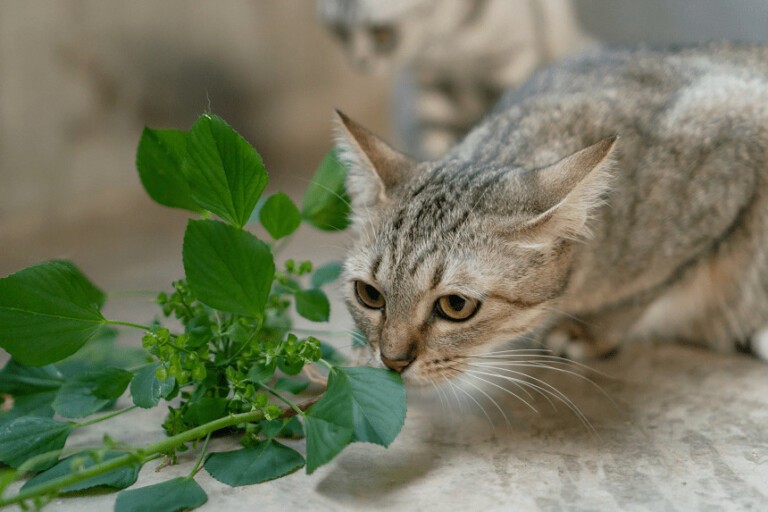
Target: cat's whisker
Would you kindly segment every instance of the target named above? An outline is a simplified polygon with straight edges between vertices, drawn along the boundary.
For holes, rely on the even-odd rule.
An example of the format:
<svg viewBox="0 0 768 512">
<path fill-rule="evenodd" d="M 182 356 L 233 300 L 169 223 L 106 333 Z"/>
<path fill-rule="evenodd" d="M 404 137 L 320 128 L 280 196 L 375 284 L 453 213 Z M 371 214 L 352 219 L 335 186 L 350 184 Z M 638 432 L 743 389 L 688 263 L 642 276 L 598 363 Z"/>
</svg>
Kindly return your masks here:
<svg viewBox="0 0 768 512">
<path fill-rule="evenodd" d="M 549 396 L 536 386 L 527 381 L 509 376 L 491 372 L 484 372 L 476 369 L 471 371 L 491 377 L 500 378 L 513 385 L 521 389 L 533 400 L 534 400 L 533 396 L 525 388 L 529 388 L 545 399 L 555 412 L 557 408 Z"/>
<path fill-rule="evenodd" d="M 609 401 L 613 402 L 613 401 L 607 391 L 598 384 L 588 377 L 577 372 L 552 366 L 550 365 L 558 362 L 538 361 L 508 361 L 506 362 L 501 362 L 487 363 L 479 362 L 479 364 L 485 367 L 493 367 L 493 365 L 498 365 L 508 367 L 534 368 L 555 371 L 576 377 L 588 383 L 593 386 L 605 396 Z"/>
<path fill-rule="evenodd" d="M 478 356 L 493 355 L 511 353 L 532 353 L 537 354 L 548 353 L 552 353 L 552 350 L 533 348 L 523 348 L 521 349 L 510 349 L 474 354 L 474 356 Z M 470 356 L 461 356 L 464 357 L 472 357 Z"/>
<path fill-rule="evenodd" d="M 435 380 L 430 379 L 429 382 L 430 382 L 439 398 L 441 405 L 441 410 L 444 416 L 446 413 L 446 405 L 443 399 L 442 393 L 441 393 L 439 388 L 435 382 L 433 381 Z"/>
<path fill-rule="evenodd" d="M 553 312 L 571 319 L 577 322 L 577 323 L 585 325 L 591 327 L 596 327 L 595 324 L 586 321 L 582 318 L 559 309 L 551 305 L 546 305 L 546 304 L 542 306 L 546 311 Z"/>
<path fill-rule="evenodd" d="M 447 377 L 443 376 L 444 381 L 448 384 L 455 398 L 455 399 L 461 413 L 462 412 L 463 414 L 463 401 L 460 400 L 459 397 L 458 393 L 456 391 L 456 387 L 454 383 L 449 379 Z"/>
<path fill-rule="evenodd" d="M 556 398 L 569 408 L 584 424 L 590 431 L 597 432 L 586 417 L 570 398 L 552 385 L 544 381 L 526 373 L 513 370 L 504 367 L 494 366 L 481 366 L 474 363 L 466 363 L 470 366 L 478 366 L 481 368 L 489 368 L 517 375 L 533 381 L 537 383 L 541 389 Z M 526 385 L 534 386 L 533 383 L 526 381 Z M 503 375 L 498 376 L 503 377 Z"/>
<path fill-rule="evenodd" d="M 462 387 L 454 385 L 455 389 L 463 393 L 473 402 L 478 406 L 483 414 L 487 419 L 489 423 L 494 431 L 494 434 L 496 428 L 491 418 L 488 414 L 484 407 L 472 396 L 472 394 L 462 388 Z M 460 378 L 462 374 L 458 370 L 454 370 L 458 373 L 458 377 Z"/>
<path fill-rule="evenodd" d="M 465 358 L 474 360 L 478 362 L 487 362 L 495 364 L 505 362 L 525 362 L 529 363 L 536 362 L 545 362 L 549 364 L 561 364 L 574 366 L 609 379 L 614 378 L 609 375 L 596 369 L 582 363 L 564 357 L 544 354 L 539 355 L 504 355 L 482 356 L 470 356 Z"/>
<path fill-rule="evenodd" d="M 495 387 L 509 394 L 522 402 L 532 410 L 538 414 L 539 412 L 535 407 L 526 400 L 521 397 L 517 394 L 508 389 L 501 386 L 489 380 L 483 378 L 478 375 L 481 374 L 485 374 L 485 372 L 477 372 L 469 370 L 465 370 L 464 373 L 469 376 L 470 376 Z"/>
<path fill-rule="evenodd" d="M 534 400 L 534 398 L 528 390 L 524 387 L 517 383 L 513 383 L 521 392 L 525 393 L 528 398 L 532 400 Z M 473 371 L 466 368 L 463 368 L 460 371 L 466 372 Z"/>
<path fill-rule="evenodd" d="M 511 428 L 511 423 L 505 413 L 496 400 L 480 387 L 476 385 L 472 382 L 468 380 L 464 380 L 465 383 L 471 386 L 478 391 L 490 401 L 500 412 L 506 423 L 509 428 Z M 479 379 L 479 377 L 470 375 L 470 374 L 463 371 L 461 375 L 474 378 Z"/>
</svg>

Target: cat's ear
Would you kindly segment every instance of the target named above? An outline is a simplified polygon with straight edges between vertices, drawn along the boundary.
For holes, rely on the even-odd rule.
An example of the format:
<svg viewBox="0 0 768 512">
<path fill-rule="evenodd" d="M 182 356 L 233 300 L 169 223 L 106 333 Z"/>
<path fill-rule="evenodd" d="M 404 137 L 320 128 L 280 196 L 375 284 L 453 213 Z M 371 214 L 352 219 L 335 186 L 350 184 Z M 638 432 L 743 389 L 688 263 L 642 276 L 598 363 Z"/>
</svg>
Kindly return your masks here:
<svg viewBox="0 0 768 512">
<path fill-rule="evenodd" d="M 601 205 L 610 186 L 612 161 L 618 137 L 614 136 L 603 140 L 577 152 L 547 167 L 530 174 L 533 182 L 528 185 L 532 187 L 538 203 L 543 211 L 524 223 L 523 230 L 538 240 L 556 238 L 579 238 L 589 235 L 587 222 L 594 210 Z"/>
<path fill-rule="evenodd" d="M 410 177 L 416 165 L 414 161 L 397 151 L 365 128 L 353 121 L 340 111 L 336 110 L 336 144 L 340 152 L 340 157 L 348 167 L 347 190 L 352 200 L 352 205 L 369 207 L 387 201 L 393 191 Z"/>
</svg>

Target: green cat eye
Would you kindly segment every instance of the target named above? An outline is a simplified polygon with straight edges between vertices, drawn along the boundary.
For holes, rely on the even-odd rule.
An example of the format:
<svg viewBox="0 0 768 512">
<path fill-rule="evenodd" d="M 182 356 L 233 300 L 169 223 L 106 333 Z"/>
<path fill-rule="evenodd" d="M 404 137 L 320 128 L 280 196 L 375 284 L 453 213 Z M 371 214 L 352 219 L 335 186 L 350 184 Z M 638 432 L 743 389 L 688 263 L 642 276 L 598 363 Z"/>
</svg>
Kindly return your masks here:
<svg viewBox="0 0 768 512">
<path fill-rule="evenodd" d="M 376 287 L 359 280 L 355 282 L 355 286 L 356 296 L 359 302 L 365 307 L 373 309 L 382 309 L 386 303 L 383 295 Z"/>
<path fill-rule="evenodd" d="M 438 314 L 445 319 L 458 322 L 467 320 L 473 317 L 479 309 L 480 303 L 473 299 L 456 294 L 451 294 L 439 298 L 435 304 L 435 308 Z"/>
</svg>

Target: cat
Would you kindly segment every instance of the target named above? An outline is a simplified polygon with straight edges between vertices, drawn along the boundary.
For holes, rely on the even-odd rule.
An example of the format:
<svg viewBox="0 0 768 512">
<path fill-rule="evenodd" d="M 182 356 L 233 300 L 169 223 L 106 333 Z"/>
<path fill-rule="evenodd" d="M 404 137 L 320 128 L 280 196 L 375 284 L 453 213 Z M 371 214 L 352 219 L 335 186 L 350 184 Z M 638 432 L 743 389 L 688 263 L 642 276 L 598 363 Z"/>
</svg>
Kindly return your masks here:
<svg viewBox="0 0 768 512">
<path fill-rule="evenodd" d="M 492 112 L 460 143 L 440 159 L 416 163 L 341 113 L 337 120 L 337 147 L 349 170 L 347 184 L 358 238 L 346 259 L 343 279 L 346 303 L 358 328 L 366 335 L 378 364 L 401 372 L 407 381 L 426 384 L 462 374 L 477 356 L 511 340 L 535 337 L 577 359 L 612 353 L 622 342 L 643 338 L 699 343 L 721 351 L 750 347 L 760 357 L 768 360 L 768 47 L 718 44 L 672 49 L 643 48 L 595 51 L 540 71 L 519 89 L 508 92 Z"/>
<path fill-rule="evenodd" d="M 369 73 L 381 73 L 393 67 L 404 71 L 396 89 L 396 123 L 411 153 L 427 157 L 441 156 L 489 110 L 505 90 L 529 77 L 535 69 L 586 45 L 589 40 L 578 27 L 570 0 L 317 0 L 318 17 L 335 35 L 356 68 Z"/>
</svg>

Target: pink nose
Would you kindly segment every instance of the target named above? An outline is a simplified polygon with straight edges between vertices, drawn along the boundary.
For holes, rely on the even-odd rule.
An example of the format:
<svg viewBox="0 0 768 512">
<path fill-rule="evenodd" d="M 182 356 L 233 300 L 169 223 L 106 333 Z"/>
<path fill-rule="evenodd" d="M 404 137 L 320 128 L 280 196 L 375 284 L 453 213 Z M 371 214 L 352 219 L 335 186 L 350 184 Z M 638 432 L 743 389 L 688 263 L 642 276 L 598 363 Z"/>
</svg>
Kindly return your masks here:
<svg viewBox="0 0 768 512">
<path fill-rule="evenodd" d="M 412 358 L 390 359 L 382 354 L 381 359 L 384 364 L 391 369 L 399 373 L 403 371 L 406 367 L 410 365 L 414 359 Z"/>
</svg>

